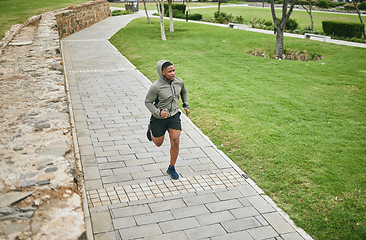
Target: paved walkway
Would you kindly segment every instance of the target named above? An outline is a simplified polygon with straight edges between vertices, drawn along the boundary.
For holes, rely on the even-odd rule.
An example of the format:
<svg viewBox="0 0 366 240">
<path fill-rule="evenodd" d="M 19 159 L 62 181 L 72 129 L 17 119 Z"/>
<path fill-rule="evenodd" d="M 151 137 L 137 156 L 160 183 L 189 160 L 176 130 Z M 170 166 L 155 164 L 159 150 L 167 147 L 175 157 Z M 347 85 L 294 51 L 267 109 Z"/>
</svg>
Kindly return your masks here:
<svg viewBox="0 0 366 240">
<path fill-rule="evenodd" d="M 67 88 L 72 105 L 71 114 L 75 132 L 76 152 L 80 155 L 85 181 L 85 210 L 88 239 L 254 239 L 313 239 L 301 229 L 295 227 L 287 215 L 278 208 L 233 162 L 214 146 L 210 140 L 186 117 L 182 115 L 183 131 L 181 137 L 181 149 L 176 168 L 181 175 L 179 180 L 174 181 L 165 173 L 169 162 L 169 140 L 159 149 L 146 139 L 146 132 L 150 114 L 144 105 L 145 95 L 151 83 L 124 57 L 107 40 L 132 19 L 142 15 L 136 14 L 109 18 L 69 37 L 61 41 L 67 82 Z"/>
</svg>

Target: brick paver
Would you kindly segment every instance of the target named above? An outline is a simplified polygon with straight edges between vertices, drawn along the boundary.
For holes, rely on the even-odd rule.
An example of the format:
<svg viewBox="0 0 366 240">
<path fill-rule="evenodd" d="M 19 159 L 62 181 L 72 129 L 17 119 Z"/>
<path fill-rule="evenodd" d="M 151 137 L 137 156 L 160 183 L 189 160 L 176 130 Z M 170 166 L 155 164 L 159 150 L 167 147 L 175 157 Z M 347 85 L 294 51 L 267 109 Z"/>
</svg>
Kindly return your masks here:
<svg viewBox="0 0 366 240">
<path fill-rule="evenodd" d="M 169 162 L 169 140 L 159 149 L 146 139 L 146 132 L 150 114 L 144 105 L 144 98 L 151 83 L 125 58 L 108 42 L 109 38 L 132 19 L 143 16 L 138 14 L 109 18 L 61 41 L 68 91 L 71 104 L 72 122 L 76 139 L 76 151 L 79 155 L 84 174 L 86 219 L 89 239 L 236 239 L 312 239 L 304 231 L 296 227 L 286 215 L 266 197 L 250 178 L 244 179 L 245 175 L 231 160 L 215 147 L 212 143 L 187 117 L 182 115 L 183 130 L 181 137 L 181 149 L 176 168 L 181 175 L 180 180 L 172 181 L 166 172 Z"/>
</svg>

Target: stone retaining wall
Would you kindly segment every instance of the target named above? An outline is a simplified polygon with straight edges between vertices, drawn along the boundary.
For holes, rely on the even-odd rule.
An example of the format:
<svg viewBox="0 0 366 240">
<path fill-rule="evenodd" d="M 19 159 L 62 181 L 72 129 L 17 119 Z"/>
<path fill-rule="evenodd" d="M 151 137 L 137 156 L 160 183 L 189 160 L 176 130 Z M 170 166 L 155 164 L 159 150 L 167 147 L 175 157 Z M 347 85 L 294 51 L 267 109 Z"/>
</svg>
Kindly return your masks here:
<svg viewBox="0 0 366 240">
<path fill-rule="evenodd" d="M 70 7 L 60 14 L 56 15 L 57 21 L 57 26 L 60 40 L 70 35 L 88 27 L 102 20 L 111 16 L 110 6 L 107 0 L 97 0 L 92 2 L 91 2 Z"/>
</svg>

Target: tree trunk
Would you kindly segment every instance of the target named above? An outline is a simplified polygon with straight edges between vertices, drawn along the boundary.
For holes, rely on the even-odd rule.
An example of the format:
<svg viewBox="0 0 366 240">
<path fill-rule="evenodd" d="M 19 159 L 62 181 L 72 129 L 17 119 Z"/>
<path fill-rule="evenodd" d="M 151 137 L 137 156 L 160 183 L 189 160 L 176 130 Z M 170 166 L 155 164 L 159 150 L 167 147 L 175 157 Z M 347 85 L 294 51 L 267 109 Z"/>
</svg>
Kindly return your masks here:
<svg viewBox="0 0 366 240">
<path fill-rule="evenodd" d="M 219 0 L 218 5 L 218 12 L 220 12 L 221 2 L 220 0 Z"/>
<path fill-rule="evenodd" d="M 278 59 L 282 59 L 283 51 L 283 43 L 284 43 L 283 39 L 283 35 L 286 24 L 287 21 L 292 13 L 296 0 L 291 0 L 291 5 L 289 11 L 287 11 L 288 4 L 290 0 L 284 0 L 282 10 L 282 17 L 281 22 L 279 22 L 276 16 L 275 10 L 274 7 L 274 0 L 271 0 L 271 9 L 274 25 L 276 29 L 277 36 L 276 37 L 276 58 Z"/>
<path fill-rule="evenodd" d="M 301 5 L 307 12 L 309 14 L 311 21 L 311 30 L 314 30 L 314 25 L 312 13 L 312 0 L 310 0 L 308 1 L 309 5 L 309 9 L 307 9 L 302 3 Z"/>
<path fill-rule="evenodd" d="M 355 7 L 359 17 L 361 24 L 363 24 L 363 20 L 361 16 L 360 12 L 356 3 L 355 0 L 352 0 L 353 3 Z M 366 32 L 364 27 L 363 32 L 363 37 L 366 38 Z"/>
<path fill-rule="evenodd" d="M 158 10 L 160 18 L 161 33 L 161 37 L 164 42 L 166 40 L 164 24 L 164 7 L 163 0 L 158 0 Z"/>
<path fill-rule="evenodd" d="M 277 28 L 276 45 L 276 58 L 278 59 L 282 59 L 282 56 L 284 52 L 283 49 L 283 37 L 284 29 L 280 29 L 282 28 L 280 27 L 278 28 Z"/>
<path fill-rule="evenodd" d="M 149 24 L 151 24 L 151 22 L 149 18 L 146 6 L 146 0 L 143 0 L 144 6 L 145 11 L 147 19 Z"/>
<path fill-rule="evenodd" d="M 170 32 L 174 32 L 173 19 L 172 4 L 172 0 L 168 0 L 169 7 L 169 11 L 170 25 Z"/>
</svg>

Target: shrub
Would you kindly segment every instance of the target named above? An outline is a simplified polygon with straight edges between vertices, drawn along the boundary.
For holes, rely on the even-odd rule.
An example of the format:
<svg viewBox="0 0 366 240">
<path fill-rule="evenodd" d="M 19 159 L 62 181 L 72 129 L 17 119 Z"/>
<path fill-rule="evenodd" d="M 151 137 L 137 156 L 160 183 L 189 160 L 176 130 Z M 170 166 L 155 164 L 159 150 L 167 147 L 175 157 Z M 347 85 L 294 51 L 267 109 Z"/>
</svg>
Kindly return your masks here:
<svg viewBox="0 0 366 240">
<path fill-rule="evenodd" d="M 221 23 L 228 22 L 227 18 L 228 18 L 227 14 L 223 12 L 218 12 L 217 10 L 214 15 L 215 21 Z"/>
<path fill-rule="evenodd" d="M 195 14 L 191 14 L 187 17 L 191 20 L 195 20 L 198 21 L 202 20 L 202 14 L 197 13 Z"/>
<path fill-rule="evenodd" d="M 353 37 L 360 37 L 362 36 L 365 25 L 360 23 L 337 22 L 335 21 L 323 21 L 322 24 L 323 28 L 323 32 L 328 35 L 333 35 L 352 38 Z"/>
<path fill-rule="evenodd" d="M 285 29 L 288 30 L 289 30 L 293 31 L 299 27 L 299 25 L 295 19 L 293 19 L 289 18 L 286 23 Z M 283 20 L 280 18 L 278 18 L 278 21 L 279 23 Z"/>
<path fill-rule="evenodd" d="M 234 20 L 235 22 L 243 24 L 241 23 L 244 23 L 244 19 L 245 21 L 244 17 L 240 16 L 236 16 Z"/>
<path fill-rule="evenodd" d="M 176 9 L 173 9 L 172 12 L 174 18 L 185 18 L 185 14 L 183 14 L 180 10 Z M 165 16 L 168 17 L 169 15 L 169 11 L 167 11 L 166 13 L 165 11 Z"/>
<path fill-rule="evenodd" d="M 354 4 L 352 3 L 347 3 L 344 5 L 344 9 L 347 10 L 355 10 Z"/>
<path fill-rule="evenodd" d="M 335 2 L 326 2 L 328 3 L 328 7 L 333 8 L 335 8 L 337 6 Z"/>
<path fill-rule="evenodd" d="M 337 7 L 342 6 L 343 6 L 347 3 L 345 2 L 334 2 Z"/>
<path fill-rule="evenodd" d="M 299 26 L 299 25 L 295 19 L 291 19 L 290 17 L 286 23 L 286 29 L 289 30 L 293 31 L 294 30 L 298 28 Z"/>
<path fill-rule="evenodd" d="M 133 13 L 132 11 L 128 10 L 115 10 L 113 11 L 112 12 L 112 16 L 125 15 Z"/>
<path fill-rule="evenodd" d="M 296 4 L 301 5 L 309 5 L 308 2 L 309 1 L 303 0 L 297 0 Z"/>
<path fill-rule="evenodd" d="M 329 8 L 328 2 L 324 0 L 319 0 L 319 2 L 315 3 L 314 4 L 319 7 L 322 8 Z"/>
<path fill-rule="evenodd" d="M 186 9 L 186 5 L 182 4 L 178 4 L 172 3 L 172 10 L 176 9 L 180 11 L 181 12 L 183 13 L 181 14 L 185 14 Z M 169 12 L 169 7 L 168 3 L 164 3 L 164 10 L 165 14 L 167 12 Z"/>
<path fill-rule="evenodd" d="M 185 14 L 186 6 L 187 5 L 181 4 L 176 4 L 172 3 L 172 8 L 173 12 L 175 8 L 176 9 L 178 10 L 183 14 Z M 168 3 L 164 3 L 164 15 L 167 16 L 169 15 L 169 7 Z M 159 5 L 157 4 L 156 5 L 158 10 Z"/>
<path fill-rule="evenodd" d="M 297 29 L 293 31 L 293 33 L 298 34 L 313 33 L 311 34 L 323 35 L 323 32 L 318 30 L 311 30 L 311 28 L 312 27 L 308 26 L 303 29 Z"/>
<path fill-rule="evenodd" d="M 358 7 L 361 11 L 362 10 L 366 10 L 366 1 L 362 2 L 358 5 Z"/>
<path fill-rule="evenodd" d="M 264 23 L 264 25 L 268 27 L 268 26 L 272 26 L 272 24 L 273 24 L 271 20 L 266 20 Z"/>
<path fill-rule="evenodd" d="M 226 22 L 233 22 L 234 18 L 235 17 L 231 14 L 233 13 L 229 13 L 228 15 L 227 13 Z"/>
</svg>

